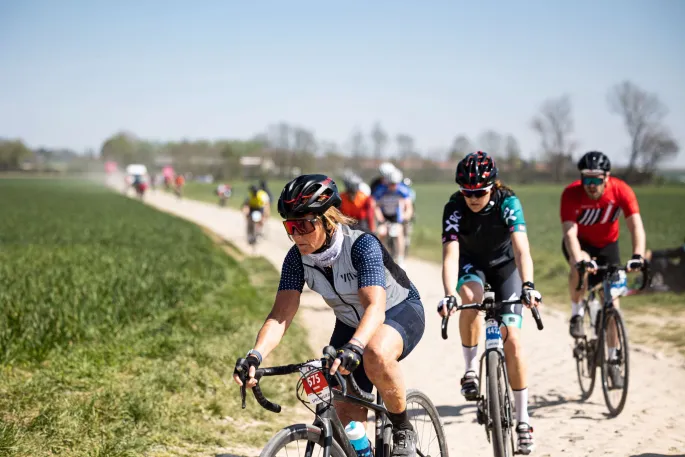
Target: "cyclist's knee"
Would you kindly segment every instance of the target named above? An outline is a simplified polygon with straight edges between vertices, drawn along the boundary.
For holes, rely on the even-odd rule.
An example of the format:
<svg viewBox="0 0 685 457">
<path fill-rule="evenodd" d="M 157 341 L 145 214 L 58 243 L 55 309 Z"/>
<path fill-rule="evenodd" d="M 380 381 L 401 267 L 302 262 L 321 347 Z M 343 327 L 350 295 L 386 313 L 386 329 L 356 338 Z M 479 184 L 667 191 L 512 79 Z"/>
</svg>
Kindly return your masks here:
<svg viewBox="0 0 685 457">
<path fill-rule="evenodd" d="M 476 281 L 469 281 L 462 284 L 459 290 L 459 295 L 462 301 L 462 303 L 466 304 L 480 302 L 483 297 L 483 292 L 484 292 L 482 284 Z"/>
<path fill-rule="evenodd" d="M 515 328 L 504 328 L 503 326 L 502 330 L 502 336 L 504 340 L 504 346 L 505 352 L 512 356 L 516 358 L 521 358 L 523 354 L 522 341 L 521 343 L 520 333 L 519 329 Z"/>
</svg>

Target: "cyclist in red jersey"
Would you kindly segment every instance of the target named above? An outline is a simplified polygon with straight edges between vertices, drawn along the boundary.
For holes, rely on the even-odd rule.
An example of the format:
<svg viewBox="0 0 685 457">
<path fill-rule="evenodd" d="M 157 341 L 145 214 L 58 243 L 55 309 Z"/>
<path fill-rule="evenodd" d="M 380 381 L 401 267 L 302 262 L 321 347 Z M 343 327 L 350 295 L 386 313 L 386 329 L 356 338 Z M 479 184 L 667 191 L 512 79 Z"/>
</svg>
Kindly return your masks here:
<svg viewBox="0 0 685 457">
<path fill-rule="evenodd" d="M 577 164 L 582 178 L 572 183 L 563 191 L 561 199 L 561 218 L 563 230 L 562 251 L 570 266 L 569 282 L 572 310 L 570 333 L 575 338 L 583 337 L 582 317 L 585 311 L 582 302 L 586 287 L 577 292 L 579 262 L 595 260 L 595 264 L 620 264 L 618 240 L 619 234 L 619 216 L 622 211 L 632 238 L 633 255 L 628 267 L 632 270 L 640 269 L 644 263 L 646 237 L 636 196 L 628 184 L 618 178 L 610 176 L 611 165 L 607 155 L 597 151 L 592 151 L 585 154 Z M 615 346 L 612 354 L 612 340 L 618 342 L 610 330 L 608 338 L 610 360 L 615 354 Z M 596 275 L 591 275 L 588 282 L 592 286 L 600 280 Z M 594 268 L 590 267 L 587 272 L 594 273 Z M 616 299 L 614 303 L 617 308 L 620 302 Z"/>
</svg>

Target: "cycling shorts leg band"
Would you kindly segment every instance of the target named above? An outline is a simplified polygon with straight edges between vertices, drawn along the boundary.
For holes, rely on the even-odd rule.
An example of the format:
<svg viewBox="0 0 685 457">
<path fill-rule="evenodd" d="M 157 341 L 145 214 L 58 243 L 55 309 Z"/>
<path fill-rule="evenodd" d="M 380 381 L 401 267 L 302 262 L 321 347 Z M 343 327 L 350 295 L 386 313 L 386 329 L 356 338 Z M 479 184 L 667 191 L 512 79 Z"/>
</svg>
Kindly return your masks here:
<svg viewBox="0 0 685 457">
<path fill-rule="evenodd" d="M 460 290 L 463 285 L 464 284 L 468 282 L 475 282 L 479 283 L 483 288 L 484 286 L 483 280 L 477 275 L 475 274 L 466 274 L 459 278 L 458 283 L 456 289 L 456 291 L 458 294 Z"/>
</svg>

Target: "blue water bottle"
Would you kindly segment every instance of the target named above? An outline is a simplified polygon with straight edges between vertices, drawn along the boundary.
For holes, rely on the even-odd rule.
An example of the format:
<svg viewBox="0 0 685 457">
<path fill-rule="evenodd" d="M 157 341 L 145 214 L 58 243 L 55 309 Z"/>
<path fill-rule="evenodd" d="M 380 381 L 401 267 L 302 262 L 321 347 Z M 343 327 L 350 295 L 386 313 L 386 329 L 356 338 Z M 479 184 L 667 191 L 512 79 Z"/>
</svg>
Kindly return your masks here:
<svg viewBox="0 0 685 457">
<path fill-rule="evenodd" d="M 373 457 L 370 443 L 366 435 L 366 431 L 364 429 L 363 424 L 357 421 L 351 421 L 345 428 L 345 432 L 356 452 L 358 457 Z"/>
</svg>

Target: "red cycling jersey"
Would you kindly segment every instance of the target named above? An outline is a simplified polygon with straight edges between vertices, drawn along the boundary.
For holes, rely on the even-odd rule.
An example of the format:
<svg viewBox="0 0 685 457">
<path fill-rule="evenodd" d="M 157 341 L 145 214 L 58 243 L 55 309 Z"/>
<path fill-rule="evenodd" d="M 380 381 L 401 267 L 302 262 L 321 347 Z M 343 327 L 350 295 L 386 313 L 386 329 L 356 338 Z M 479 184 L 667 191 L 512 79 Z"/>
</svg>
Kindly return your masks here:
<svg viewBox="0 0 685 457">
<path fill-rule="evenodd" d="M 628 184 L 616 177 L 608 177 L 606 183 L 606 187 L 600 199 L 594 200 L 587 195 L 579 179 L 564 189 L 561 199 L 561 222 L 575 222 L 578 226 L 578 239 L 596 248 L 602 248 L 618 240 L 619 234 L 619 224 L 618 220 L 621 210 L 626 218 L 640 212 L 636 196 Z"/>
</svg>

